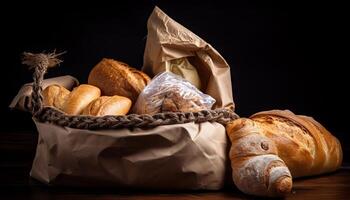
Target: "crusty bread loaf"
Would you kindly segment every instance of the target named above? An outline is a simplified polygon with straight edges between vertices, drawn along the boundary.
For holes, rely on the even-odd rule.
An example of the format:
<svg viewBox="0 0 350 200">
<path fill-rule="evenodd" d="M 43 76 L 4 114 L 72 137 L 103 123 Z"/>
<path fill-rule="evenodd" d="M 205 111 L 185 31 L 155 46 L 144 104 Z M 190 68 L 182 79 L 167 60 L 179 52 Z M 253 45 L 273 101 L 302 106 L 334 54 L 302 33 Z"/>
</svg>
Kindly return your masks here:
<svg viewBox="0 0 350 200">
<path fill-rule="evenodd" d="M 68 114 L 73 115 L 79 115 L 88 104 L 99 97 L 101 93 L 100 89 L 94 86 L 86 84 L 82 84 L 75 88 L 73 90 L 69 95 L 66 100 L 63 107 L 63 111 Z"/>
<path fill-rule="evenodd" d="M 131 100 L 125 97 L 114 95 L 116 96 L 102 96 L 93 101 L 84 109 L 83 114 L 86 115 L 100 116 L 109 115 L 124 115 L 128 113 L 130 109 L 132 104 Z"/>
<path fill-rule="evenodd" d="M 64 87 L 59 85 L 53 84 L 54 85 L 50 85 L 44 89 L 42 93 L 43 97 L 43 102 L 44 106 L 50 106 L 55 107 L 61 110 L 63 109 L 63 106 L 68 97 L 70 93 L 70 91 L 65 88 Z"/>
<path fill-rule="evenodd" d="M 118 95 L 126 97 L 130 99 L 135 102 L 139 94 L 143 89 L 150 81 L 150 79 L 147 75 L 140 71 L 133 68 L 122 62 L 117 61 L 112 59 L 107 59 L 105 58 L 97 64 L 91 71 L 88 78 L 88 83 L 96 86 L 101 89 L 103 95 L 110 96 Z"/>
<path fill-rule="evenodd" d="M 320 124 L 310 117 L 296 115 L 289 111 L 272 110 L 258 113 L 249 118 L 241 118 L 232 122 L 227 125 L 227 132 L 232 143 L 230 157 L 233 170 L 233 179 L 237 187 L 243 191 L 250 194 L 265 196 L 278 196 L 286 193 L 290 191 L 291 181 L 283 163 L 284 162 L 293 177 L 309 176 L 334 171 L 340 167 L 342 160 L 342 151 L 339 141 L 333 136 Z M 274 177 L 272 180 L 274 190 L 271 190 L 271 170 L 277 168 L 273 171 Z"/>
<path fill-rule="evenodd" d="M 310 176 L 333 171 L 339 168 L 342 162 L 342 150 L 339 141 L 319 123 L 310 117 L 297 115 L 289 111 L 274 110 L 268 111 L 257 113 L 250 117 L 260 129 L 261 132 L 268 137 L 273 140 L 276 145 L 278 150 L 278 154 L 284 161 L 290 170 L 293 177 Z"/>
<path fill-rule="evenodd" d="M 227 132 L 232 144 L 229 156 L 231 160 L 232 173 L 233 181 L 238 188 L 245 193 L 260 196 L 269 196 L 273 197 L 278 196 L 283 196 L 291 192 L 292 185 L 292 178 L 290 172 L 281 158 L 278 157 L 277 153 L 278 153 L 276 145 L 272 141 L 259 131 L 259 127 L 254 126 L 254 122 L 248 119 L 240 118 L 227 124 Z"/>
</svg>

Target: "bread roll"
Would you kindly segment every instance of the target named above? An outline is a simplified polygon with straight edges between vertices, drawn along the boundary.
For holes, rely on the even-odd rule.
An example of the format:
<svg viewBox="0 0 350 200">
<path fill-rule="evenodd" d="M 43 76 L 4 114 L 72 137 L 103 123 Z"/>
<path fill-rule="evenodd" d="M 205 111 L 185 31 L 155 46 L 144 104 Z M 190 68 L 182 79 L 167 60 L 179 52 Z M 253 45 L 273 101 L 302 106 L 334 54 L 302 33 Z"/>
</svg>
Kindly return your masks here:
<svg viewBox="0 0 350 200">
<path fill-rule="evenodd" d="M 89 75 L 88 82 L 89 84 L 94 85 L 100 88 L 103 95 L 110 96 L 118 95 L 126 97 L 130 99 L 135 102 L 139 94 L 143 89 L 150 81 L 150 79 L 147 75 L 142 72 L 130 67 L 126 64 L 112 59 L 107 59 L 105 58 L 97 64 L 92 70 Z"/>
<path fill-rule="evenodd" d="M 334 171 L 339 168 L 342 162 L 342 151 L 340 143 L 336 138 L 319 123 L 312 118 L 306 116 L 296 115 L 290 111 L 272 110 L 273 111 L 268 111 L 257 113 L 250 117 L 259 128 L 264 135 L 274 141 L 278 150 L 278 154 L 284 161 L 290 170 L 293 177 L 298 177 L 316 175 L 328 172 Z"/>
<path fill-rule="evenodd" d="M 93 101 L 84 109 L 83 114 L 86 115 L 100 116 L 109 115 L 124 115 L 128 113 L 130 109 L 132 104 L 131 100 L 125 97 L 114 95 L 116 96 L 102 96 Z"/>
<path fill-rule="evenodd" d="M 63 109 L 63 106 L 68 97 L 70 93 L 71 92 L 62 86 L 54 84 L 55 85 L 50 85 L 44 89 L 42 93 L 43 97 L 43 102 L 44 106 L 50 106 L 55 107 L 61 110 Z"/>
<path fill-rule="evenodd" d="M 229 155 L 231 162 L 233 180 L 236 186 L 244 193 L 253 195 L 274 197 L 279 196 L 284 196 L 290 192 L 292 187 L 292 178 L 290 172 L 283 161 L 278 155 L 277 147 L 272 141 L 259 131 L 259 127 L 254 126 L 254 122 L 248 119 L 240 118 L 227 124 L 227 132 L 232 144 Z"/>
<path fill-rule="evenodd" d="M 64 112 L 71 115 L 79 115 L 88 104 L 99 97 L 101 93 L 100 89 L 94 86 L 86 84 L 82 84 L 75 88 L 73 90 L 69 95 L 67 99 L 64 104 L 63 109 Z"/>
</svg>

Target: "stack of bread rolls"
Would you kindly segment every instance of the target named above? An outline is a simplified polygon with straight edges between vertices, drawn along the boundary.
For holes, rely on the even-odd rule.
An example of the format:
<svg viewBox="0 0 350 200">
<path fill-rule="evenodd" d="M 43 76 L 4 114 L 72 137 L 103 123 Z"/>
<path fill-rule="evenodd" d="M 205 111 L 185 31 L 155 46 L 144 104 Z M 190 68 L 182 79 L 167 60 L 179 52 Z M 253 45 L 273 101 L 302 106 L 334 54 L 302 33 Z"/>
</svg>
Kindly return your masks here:
<svg viewBox="0 0 350 200">
<path fill-rule="evenodd" d="M 123 115 L 128 114 L 133 105 L 134 107 L 133 112 L 139 114 L 155 114 L 161 112 L 196 112 L 205 109 L 212 108 L 204 105 L 202 101 L 204 94 L 200 96 L 201 92 L 197 89 L 200 87 L 200 80 L 197 71 L 189 62 L 186 58 L 166 63 L 168 68 L 164 68 L 165 73 L 169 73 L 179 77 L 175 82 L 171 82 L 171 86 L 160 82 L 153 83 L 153 92 L 155 95 L 151 98 L 139 98 L 141 93 L 146 93 L 145 88 L 151 81 L 150 77 L 146 74 L 122 62 L 111 59 L 103 58 L 91 71 L 88 78 L 88 84 L 82 84 L 70 91 L 63 87 L 58 85 L 52 85 L 46 88 L 43 92 L 45 106 L 52 106 L 57 108 L 70 115 L 91 115 L 95 116 L 114 115 Z M 145 105 L 154 104 L 154 99 L 160 99 L 160 103 L 154 111 L 150 109 L 146 109 Z M 160 88 L 166 89 L 166 93 L 160 91 Z M 207 94 L 206 97 L 211 98 L 214 104 L 215 100 Z M 191 84 L 186 88 L 182 87 L 185 84 Z M 192 96 L 188 94 L 198 94 Z M 137 104 L 135 105 L 136 102 L 142 102 Z"/>
<path fill-rule="evenodd" d="M 94 116 L 115 115 L 123 115 L 127 114 L 132 106 L 133 101 L 135 101 L 140 93 L 146 85 L 150 82 L 150 78 L 146 74 L 131 67 L 124 63 L 110 59 L 104 59 L 91 70 L 88 80 L 88 84 L 82 84 L 70 91 L 63 87 L 58 85 L 49 85 L 43 92 L 43 102 L 45 106 L 52 106 L 70 115 L 90 115 Z"/>
</svg>

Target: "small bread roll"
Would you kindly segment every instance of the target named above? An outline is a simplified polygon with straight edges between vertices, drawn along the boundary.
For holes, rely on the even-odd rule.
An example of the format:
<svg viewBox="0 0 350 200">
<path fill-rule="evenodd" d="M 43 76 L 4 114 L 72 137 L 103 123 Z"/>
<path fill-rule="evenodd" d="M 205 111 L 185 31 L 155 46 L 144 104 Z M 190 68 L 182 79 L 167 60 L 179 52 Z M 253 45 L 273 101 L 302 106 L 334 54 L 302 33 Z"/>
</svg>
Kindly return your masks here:
<svg viewBox="0 0 350 200">
<path fill-rule="evenodd" d="M 86 84 L 82 84 L 75 88 L 73 90 L 68 97 L 63 107 L 63 111 L 68 114 L 72 115 L 76 115 L 81 114 L 81 113 L 86 106 L 94 100 L 100 97 L 101 92 L 100 89 L 94 86 Z"/>
<path fill-rule="evenodd" d="M 129 98 L 116 95 L 114 96 L 102 96 L 91 102 L 83 111 L 83 115 L 103 116 L 106 115 L 124 115 L 128 113 L 131 107 L 132 103 L 132 102 Z"/>
<path fill-rule="evenodd" d="M 50 85 L 44 89 L 43 94 L 42 92 L 43 98 L 43 102 L 44 106 L 50 106 L 55 107 L 61 110 L 63 109 L 63 106 L 68 97 L 70 93 L 71 92 L 64 87 L 59 85 L 53 84 L 55 85 Z"/>
<path fill-rule="evenodd" d="M 103 95 L 110 96 L 118 95 L 126 97 L 130 99 L 135 102 L 138 96 L 144 88 L 150 81 L 150 79 L 147 75 L 140 71 L 133 68 L 122 62 L 117 61 L 112 59 L 107 59 L 105 58 L 97 64 L 91 71 L 88 78 L 88 83 L 95 86 L 99 87 L 101 90 Z"/>
</svg>

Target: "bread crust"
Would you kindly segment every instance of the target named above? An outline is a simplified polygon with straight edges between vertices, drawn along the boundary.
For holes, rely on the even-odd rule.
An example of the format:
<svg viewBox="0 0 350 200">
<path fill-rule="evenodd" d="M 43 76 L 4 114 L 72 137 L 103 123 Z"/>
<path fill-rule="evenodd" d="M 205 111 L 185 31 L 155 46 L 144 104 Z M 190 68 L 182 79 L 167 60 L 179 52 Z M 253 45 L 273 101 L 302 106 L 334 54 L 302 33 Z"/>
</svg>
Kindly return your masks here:
<svg viewBox="0 0 350 200">
<path fill-rule="evenodd" d="M 101 92 L 100 89 L 94 86 L 86 84 L 82 84 L 77 87 L 73 89 L 73 90 L 69 95 L 67 99 L 64 104 L 63 109 L 64 112 L 70 115 L 77 115 L 81 114 L 84 108 L 90 103 L 94 100 L 100 97 Z"/>
<path fill-rule="evenodd" d="M 61 110 L 63 109 L 63 106 L 68 97 L 70 93 L 70 91 L 62 86 L 55 84 L 51 85 L 50 85 L 44 89 L 42 93 L 43 97 L 43 105 L 46 106 L 51 106 L 57 108 Z"/>
<path fill-rule="evenodd" d="M 319 123 L 310 117 L 295 114 L 289 111 L 275 110 L 257 113 L 248 118 L 241 118 L 228 123 L 226 129 L 232 144 L 230 154 L 233 179 L 237 187 L 245 193 L 262 196 L 283 196 L 287 194 L 291 191 L 292 183 L 292 178 L 316 175 L 333 171 L 339 168 L 342 162 L 342 150 L 339 141 Z"/>
<path fill-rule="evenodd" d="M 339 168 L 342 162 L 342 151 L 340 143 L 336 137 L 335 137 L 319 123 L 310 117 L 295 114 L 289 111 L 275 110 L 260 112 L 253 115 L 250 118 L 259 126 L 262 133 L 274 141 L 278 149 L 278 154 L 286 163 L 294 177 L 299 177 L 316 175 L 333 171 Z"/>
<path fill-rule="evenodd" d="M 84 115 L 100 116 L 109 115 L 124 115 L 128 113 L 130 109 L 132 104 L 131 100 L 125 97 L 114 95 L 116 96 L 102 96 L 93 101 L 84 109 L 83 114 Z"/>
<path fill-rule="evenodd" d="M 88 79 L 88 83 L 92 85 L 96 86 L 100 88 L 103 95 L 110 96 L 118 95 L 119 96 L 123 96 L 128 98 L 135 102 L 138 96 L 146 85 L 150 82 L 150 78 L 144 73 L 131 67 L 125 63 L 111 59 L 104 58 L 92 69 L 89 75 Z"/>
<path fill-rule="evenodd" d="M 232 173 L 232 177 L 235 184 L 241 191 L 248 194 L 260 196 L 269 196 L 273 197 L 280 196 L 284 196 L 291 192 L 292 186 L 292 177 L 289 170 L 282 159 L 278 155 L 278 151 L 276 146 L 273 141 L 259 132 L 259 129 L 251 119 L 241 118 L 227 124 L 227 132 L 232 144 L 229 156 L 231 161 Z"/>
</svg>

